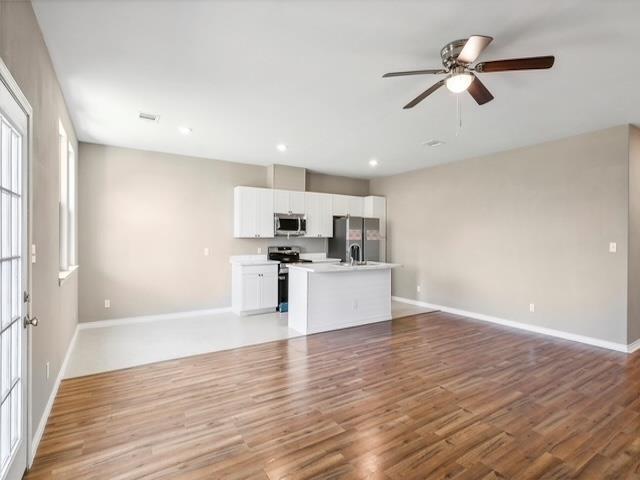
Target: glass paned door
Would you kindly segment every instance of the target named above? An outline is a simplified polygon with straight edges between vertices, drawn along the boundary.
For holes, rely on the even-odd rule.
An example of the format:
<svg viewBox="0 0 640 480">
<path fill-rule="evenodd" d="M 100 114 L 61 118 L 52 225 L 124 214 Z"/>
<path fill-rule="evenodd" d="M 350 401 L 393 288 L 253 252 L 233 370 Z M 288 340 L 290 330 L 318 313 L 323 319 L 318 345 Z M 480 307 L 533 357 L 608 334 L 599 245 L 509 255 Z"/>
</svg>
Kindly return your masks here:
<svg viewBox="0 0 640 480">
<path fill-rule="evenodd" d="M 23 327 L 24 306 L 23 295 L 26 290 L 27 265 L 25 261 L 26 245 L 26 153 L 27 118 L 4 84 L 0 81 L 0 480 L 13 480 L 21 478 L 26 466 L 26 340 L 26 331 Z"/>
</svg>

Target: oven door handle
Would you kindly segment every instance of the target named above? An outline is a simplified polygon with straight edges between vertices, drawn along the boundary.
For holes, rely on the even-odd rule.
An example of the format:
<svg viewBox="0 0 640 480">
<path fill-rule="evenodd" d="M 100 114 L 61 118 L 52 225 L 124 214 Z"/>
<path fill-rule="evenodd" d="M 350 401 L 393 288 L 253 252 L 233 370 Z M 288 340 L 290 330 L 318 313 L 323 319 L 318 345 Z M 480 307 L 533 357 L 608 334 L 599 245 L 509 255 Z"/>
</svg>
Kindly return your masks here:
<svg viewBox="0 0 640 480">
<path fill-rule="evenodd" d="M 302 228 L 301 221 L 301 217 L 299 217 L 297 218 L 298 222 L 298 232 L 297 230 L 298 236 L 301 232 L 301 226 Z"/>
</svg>

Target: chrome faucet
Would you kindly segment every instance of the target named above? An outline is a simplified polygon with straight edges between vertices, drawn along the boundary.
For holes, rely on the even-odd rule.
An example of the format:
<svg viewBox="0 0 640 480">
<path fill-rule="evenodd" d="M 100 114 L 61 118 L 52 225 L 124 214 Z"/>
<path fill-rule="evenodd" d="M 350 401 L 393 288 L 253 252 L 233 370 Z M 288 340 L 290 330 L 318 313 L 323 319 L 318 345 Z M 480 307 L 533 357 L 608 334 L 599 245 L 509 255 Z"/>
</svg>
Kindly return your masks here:
<svg viewBox="0 0 640 480">
<path fill-rule="evenodd" d="M 355 263 L 360 263 L 361 259 L 361 254 L 360 245 L 355 243 L 350 245 L 349 249 L 350 263 L 352 267 Z"/>
</svg>

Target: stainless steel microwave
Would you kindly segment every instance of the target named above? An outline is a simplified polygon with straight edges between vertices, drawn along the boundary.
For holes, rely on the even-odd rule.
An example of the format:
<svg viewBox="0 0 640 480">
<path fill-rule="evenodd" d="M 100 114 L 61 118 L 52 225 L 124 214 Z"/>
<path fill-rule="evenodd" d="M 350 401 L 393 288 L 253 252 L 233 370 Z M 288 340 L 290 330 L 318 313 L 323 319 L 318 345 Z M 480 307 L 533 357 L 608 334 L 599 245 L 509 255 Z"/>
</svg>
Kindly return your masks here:
<svg viewBox="0 0 640 480">
<path fill-rule="evenodd" d="M 280 214 L 276 213 L 274 216 L 274 230 L 276 236 L 301 236 L 306 234 L 306 217 L 302 214 Z"/>
</svg>

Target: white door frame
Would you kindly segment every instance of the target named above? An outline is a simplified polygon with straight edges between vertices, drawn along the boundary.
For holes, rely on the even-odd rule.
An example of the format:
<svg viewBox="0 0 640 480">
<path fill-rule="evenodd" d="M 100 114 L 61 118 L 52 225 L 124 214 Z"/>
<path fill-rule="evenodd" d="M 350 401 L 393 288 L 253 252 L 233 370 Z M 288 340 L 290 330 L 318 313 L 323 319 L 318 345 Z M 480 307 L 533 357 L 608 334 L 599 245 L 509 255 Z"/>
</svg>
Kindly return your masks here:
<svg viewBox="0 0 640 480">
<path fill-rule="evenodd" d="M 28 187 L 27 208 L 27 244 L 30 250 L 24 253 L 25 257 L 24 261 L 27 262 L 27 285 L 31 300 L 27 302 L 25 315 L 31 316 L 32 293 L 32 264 L 31 260 L 32 230 L 33 180 L 32 172 L 33 138 L 33 110 L 29 102 L 10 72 L 4 61 L 0 57 L 0 80 L 8 89 L 27 116 L 27 183 Z M 27 335 L 27 361 L 26 378 L 27 402 L 27 430 L 26 434 L 27 468 L 31 466 L 35 452 L 32 452 L 32 368 L 32 328 L 26 328 L 22 332 Z"/>
</svg>

